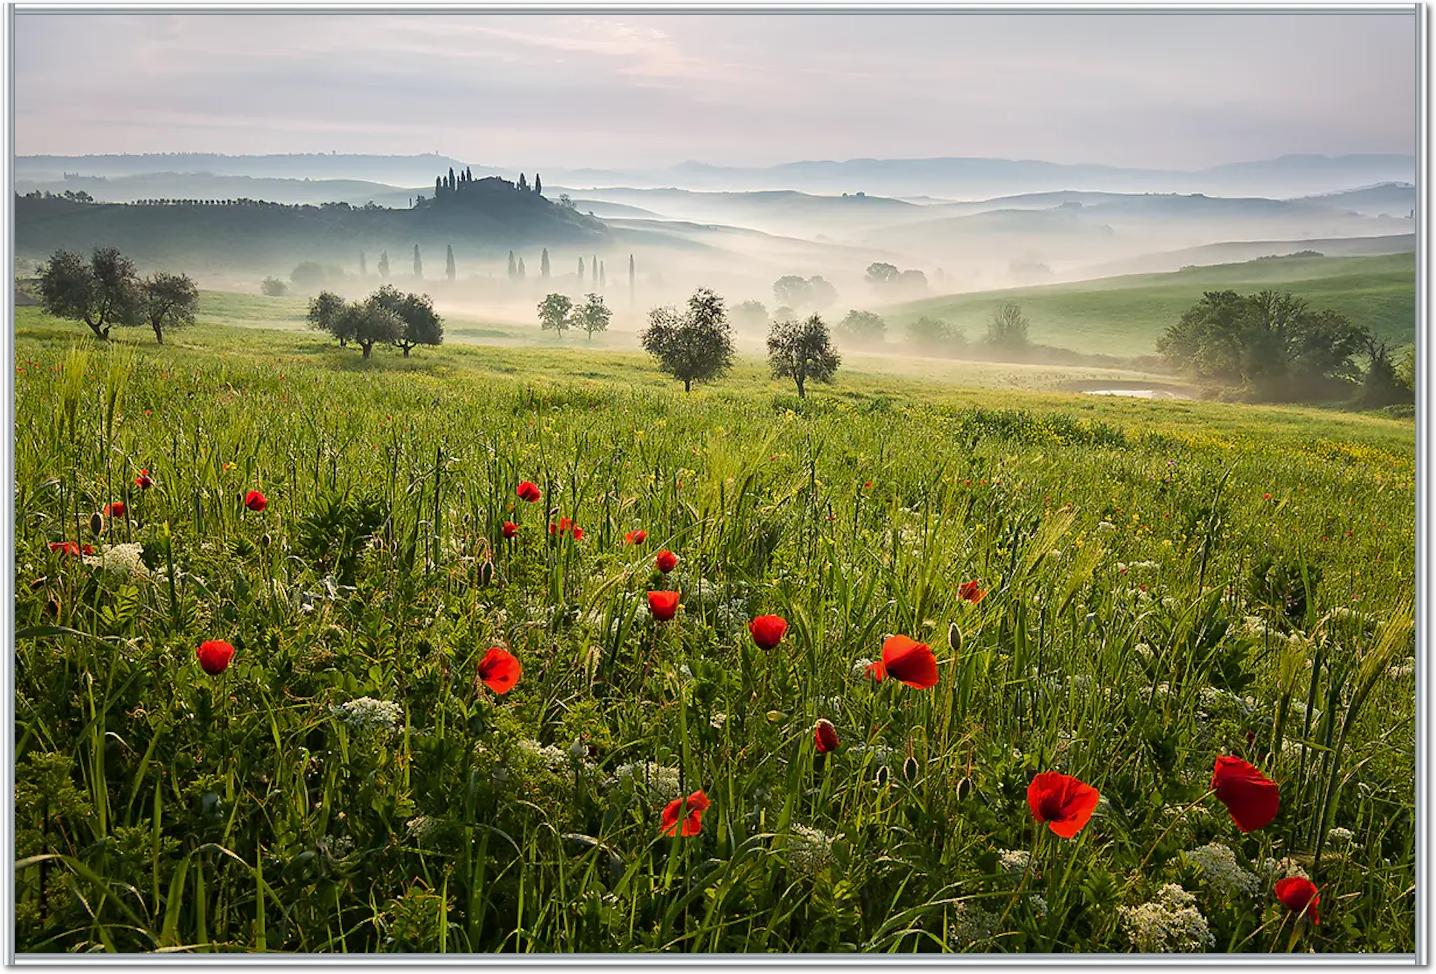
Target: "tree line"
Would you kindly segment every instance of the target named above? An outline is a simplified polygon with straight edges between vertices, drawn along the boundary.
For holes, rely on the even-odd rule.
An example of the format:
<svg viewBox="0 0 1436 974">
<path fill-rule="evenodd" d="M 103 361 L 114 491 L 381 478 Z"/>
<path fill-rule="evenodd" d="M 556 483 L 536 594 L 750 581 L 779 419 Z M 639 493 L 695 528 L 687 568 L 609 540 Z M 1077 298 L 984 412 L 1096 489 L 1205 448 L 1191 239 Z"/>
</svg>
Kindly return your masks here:
<svg viewBox="0 0 1436 974">
<path fill-rule="evenodd" d="M 1274 401 L 1331 400 L 1355 394 L 1355 404 L 1370 408 L 1410 401 L 1413 394 L 1387 343 L 1377 340 L 1369 331 L 1333 309 L 1316 309 L 1295 295 L 1266 290 L 1247 296 L 1230 290 L 1207 292 L 1157 339 L 1157 349 L 1171 367 L 1204 383 L 1235 389 L 1245 397 Z M 1368 366 L 1363 370 L 1358 360 L 1364 357 Z"/>
<path fill-rule="evenodd" d="M 440 345 L 443 340 L 443 324 L 428 294 L 403 293 L 391 285 L 384 285 L 364 299 L 350 302 L 331 291 L 322 292 L 310 300 L 307 316 L 309 327 L 333 335 L 342 347 L 352 343 L 359 347 L 364 358 L 370 358 L 374 345 L 389 344 L 400 349 L 405 357 L 418 345 Z"/>
<path fill-rule="evenodd" d="M 55 317 L 84 322 L 98 340 L 107 341 L 114 327 L 149 326 L 161 345 L 168 331 L 194 324 L 198 303 L 198 290 L 193 280 L 186 275 L 158 271 L 141 279 L 133 262 L 114 247 L 95 249 L 88 259 L 75 252 L 57 250 L 39 270 L 38 289 L 42 309 Z"/>
</svg>

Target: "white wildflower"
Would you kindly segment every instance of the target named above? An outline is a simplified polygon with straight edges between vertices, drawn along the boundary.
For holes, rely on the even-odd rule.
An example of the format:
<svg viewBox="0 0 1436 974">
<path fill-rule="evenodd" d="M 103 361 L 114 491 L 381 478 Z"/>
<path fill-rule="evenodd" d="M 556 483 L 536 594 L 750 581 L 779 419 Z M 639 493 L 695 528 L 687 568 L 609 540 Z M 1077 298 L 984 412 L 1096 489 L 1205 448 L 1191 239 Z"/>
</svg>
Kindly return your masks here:
<svg viewBox="0 0 1436 974">
<path fill-rule="evenodd" d="M 1045 898 L 1038 894 L 1030 894 L 1028 897 L 1028 903 L 1032 910 L 1035 918 L 1042 919 L 1046 917 L 1048 910 L 1048 906 Z"/>
<path fill-rule="evenodd" d="M 784 845 L 789 864 L 798 871 L 809 876 L 815 876 L 832 863 L 833 857 L 833 844 L 837 839 L 818 829 L 802 825 L 793 825 Z"/>
<path fill-rule="evenodd" d="M 1097 525 L 1098 530 L 1103 533 L 1113 533 L 1117 530 L 1117 526 L 1112 521 L 1102 520 Z"/>
<path fill-rule="evenodd" d="M 1205 951 L 1215 945 L 1215 939 L 1204 916 L 1197 907 L 1195 897 L 1177 884 L 1165 884 L 1153 900 L 1139 905 L 1119 908 L 1122 924 L 1132 946 L 1142 953 L 1191 953 Z"/>
<path fill-rule="evenodd" d="M 364 730 L 392 731 L 401 723 L 403 716 L 402 708 L 396 703 L 365 696 L 331 708 L 331 712 L 353 728 Z"/>
<path fill-rule="evenodd" d="M 1238 864 L 1234 852 L 1227 846 L 1219 842 L 1213 842 L 1185 853 L 1185 858 L 1198 868 L 1202 879 L 1215 890 L 1228 896 L 1237 894 L 1254 895 L 1260 890 L 1261 884 L 1256 875 Z"/>
<path fill-rule="evenodd" d="M 150 572 L 142 560 L 143 545 L 139 543 L 123 543 L 107 546 L 97 554 L 83 556 L 83 560 L 86 565 L 99 568 L 106 573 L 141 580 L 150 578 Z"/>
<path fill-rule="evenodd" d="M 568 763 L 568 756 L 565 750 L 554 745 L 542 745 L 536 740 L 524 738 L 518 741 L 518 748 L 533 757 L 545 764 L 553 771 L 565 767 Z"/>
<path fill-rule="evenodd" d="M 974 904 L 964 901 L 955 904 L 948 926 L 947 941 L 950 950 L 959 951 L 983 945 L 993 937 L 996 932 L 998 916 Z"/>
<path fill-rule="evenodd" d="M 999 850 L 998 859 L 1000 868 L 1008 875 L 1014 877 L 1022 875 L 1028 868 L 1032 854 L 1028 850 L 1014 849 Z"/>
<path fill-rule="evenodd" d="M 1349 846 L 1354 844 L 1355 836 L 1353 831 L 1344 827 L 1334 827 L 1328 831 L 1327 840 L 1334 845 L 1339 846 Z"/>
<path fill-rule="evenodd" d="M 626 786 L 640 792 L 646 792 L 651 799 L 661 797 L 666 800 L 678 795 L 681 790 L 679 769 L 660 765 L 653 762 L 630 762 L 618 767 L 609 782 L 609 786 Z"/>
<path fill-rule="evenodd" d="M 1278 880 L 1291 877 L 1310 878 L 1303 867 L 1291 858 L 1285 857 L 1279 859 L 1267 858 L 1262 861 L 1259 872 L 1269 884 Z"/>
<path fill-rule="evenodd" d="M 858 677 L 863 677 L 867 675 L 867 671 L 873 662 L 871 659 L 862 658 L 855 661 L 851 667 L 851 675 Z"/>
</svg>

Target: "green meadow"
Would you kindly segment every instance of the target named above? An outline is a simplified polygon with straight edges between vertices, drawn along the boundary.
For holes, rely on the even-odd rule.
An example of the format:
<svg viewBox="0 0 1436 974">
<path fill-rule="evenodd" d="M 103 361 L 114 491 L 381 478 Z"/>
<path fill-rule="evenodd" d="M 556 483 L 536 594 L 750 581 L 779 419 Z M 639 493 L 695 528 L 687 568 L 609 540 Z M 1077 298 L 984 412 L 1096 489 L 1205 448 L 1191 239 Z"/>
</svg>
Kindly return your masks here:
<svg viewBox="0 0 1436 974">
<path fill-rule="evenodd" d="M 935 317 L 961 327 L 970 340 L 981 337 L 993 312 L 1004 302 L 1017 302 L 1031 320 L 1031 339 L 1037 343 L 1125 357 L 1155 354 L 1155 340 L 1207 291 L 1226 290 L 1249 293 L 1267 289 L 1291 292 L 1317 308 L 1332 308 L 1394 347 L 1415 341 L 1415 263 L 1411 254 L 1354 257 L 1290 257 L 1190 268 L 1168 273 L 1130 275 L 1077 282 L 942 296 L 879 309 L 892 332 L 921 316 Z"/>
<path fill-rule="evenodd" d="M 538 329 L 458 320 L 474 341 L 364 358 L 303 327 L 300 300 L 204 296 L 200 323 L 157 344 L 140 328 L 100 345 L 77 326 L 22 307 L 16 326 L 16 937 L 19 951 L 316 952 L 1414 952 L 1415 940 L 1414 430 L 1410 419 L 1323 409 L 1073 395 L 1066 382 L 1140 373 L 860 357 L 803 401 L 754 359 L 688 395 L 635 350 L 533 341 Z M 1392 336 L 1411 333 L 1410 258 L 1275 262 L 1013 292 L 1045 344 L 1080 322 L 1093 351 L 1149 350 L 1157 329 L 1210 287 L 1287 287 Z M 1241 756 L 1280 787 L 1275 820 L 1242 833 L 1209 785 L 1218 755 Z M 1068 840 L 1033 818 L 1028 782 L 1045 770 L 1075 776 L 1102 794 L 1090 821 Z M 923 689 L 869 672 L 892 634 L 927 643 L 937 660 L 937 684 Z M 951 318 L 976 336 L 995 296 L 903 308 Z M 664 834 L 664 808 L 701 789 L 709 804 L 694 835 Z M 1275 883 L 1307 876 L 1319 889 L 1319 924 L 1277 902 Z M 501 694 L 478 671 L 491 646 L 514 653 L 523 676 Z M 756 647 L 747 623 L 765 613 L 789 623 L 776 648 Z M 210 639 L 235 647 L 224 672 L 206 673 L 195 654 Z M 647 593 L 678 590 L 676 618 L 652 618 Z M 818 753 L 817 721 L 831 721 L 839 746 Z M 543 491 L 537 504 L 516 496 L 522 480 Z M 654 567 L 663 548 L 679 557 L 672 573 Z"/>
</svg>

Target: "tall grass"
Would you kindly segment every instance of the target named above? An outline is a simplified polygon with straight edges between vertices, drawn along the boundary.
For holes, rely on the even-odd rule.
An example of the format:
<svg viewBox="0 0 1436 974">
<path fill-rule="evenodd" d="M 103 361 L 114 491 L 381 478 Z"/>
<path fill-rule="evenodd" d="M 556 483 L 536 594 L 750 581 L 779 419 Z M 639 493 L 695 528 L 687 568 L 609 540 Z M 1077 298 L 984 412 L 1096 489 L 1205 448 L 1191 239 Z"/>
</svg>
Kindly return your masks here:
<svg viewBox="0 0 1436 974">
<path fill-rule="evenodd" d="M 439 368 L 333 370 L 324 359 L 250 353 L 232 344 L 125 351 L 22 340 L 17 385 L 17 893 L 20 948 L 27 951 L 1117 951 L 1133 949 L 1131 909 L 1176 882 L 1194 893 L 1217 950 L 1412 951 L 1414 942 L 1413 485 L 1409 427 L 1305 413 L 1182 404 L 1155 424 L 1124 421 L 1118 408 L 1013 394 L 1001 410 L 958 397 L 828 396 L 802 402 L 734 387 L 686 396 L 660 386 L 475 371 L 458 352 L 433 353 Z M 1217 753 L 1243 754 L 1281 783 L 1282 812 L 1270 828 L 1242 836 L 1206 789 Z M 1081 776 L 1105 796 L 1092 824 L 1069 843 L 1035 826 L 1024 797 L 1031 774 L 1050 768 Z M 929 692 L 868 680 L 860 665 L 899 631 L 933 644 L 941 681 Z M 1272 876 L 1298 867 L 1322 888 L 1322 925 L 1298 924 L 1270 898 Z M 714 802 L 696 838 L 660 835 L 662 805 L 700 786 Z M 524 663 L 523 681 L 504 697 L 475 684 L 475 665 L 490 645 L 507 645 Z M 789 619 L 787 638 L 770 653 L 753 647 L 745 623 L 764 611 Z M 193 656 L 203 639 L 228 639 L 239 651 L 221 677 L 205 676 Z M 685 607 L 672 624 L 648 618 L 645 591 L 677 586 Z M 1251 888 L 1198 865 L 1212 842 L 1231 849 Z M 836 723 L 843 747 L 818 756 L 811 731 L 820 716 Z M 89 560 L 48 550 L 62 539 L 97 547 Z M 682 558 L 671 578 L 652 569 L 663 546 Z M 582 541 L 546 528 L 562 515 L 585 529 Z M 514 496 L 520 478 L 544 488 L 538 506 Z M 989 591 L 977 605 L 955 595 L 967 578 Z M 91 515 L 118 499 L 129 511 L 93 526 Z M 249 488 L 269 496 L 263 514 L 243 508 Z M 115 553 L 142 544 L 138 566 Z"/>
</svg>

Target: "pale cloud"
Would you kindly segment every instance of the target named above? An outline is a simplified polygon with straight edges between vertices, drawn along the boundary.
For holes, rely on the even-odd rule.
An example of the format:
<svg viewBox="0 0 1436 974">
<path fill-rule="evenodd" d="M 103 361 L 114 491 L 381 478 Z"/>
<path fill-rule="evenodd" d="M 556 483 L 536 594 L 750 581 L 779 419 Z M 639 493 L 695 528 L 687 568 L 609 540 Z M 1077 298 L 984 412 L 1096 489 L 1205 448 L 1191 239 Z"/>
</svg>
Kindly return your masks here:
<svg viewBox="0 0 1436 974">
<path fill-rule="evenodd" d="M 811 158 L 977 155 L 1156 166 L 1197 166 L 1297 152 L 1414 152 L 1416 19 L 1411 14 L 849 14 L 503 14 L 20 14 L 16 15 L 16 127 L 19 152 L 187 151 L 438 151 L 494 164 L 525 160 L 564 166 L 658 166 L 694 157 L 716 163 L 751 164 Z"/>
</svg>

